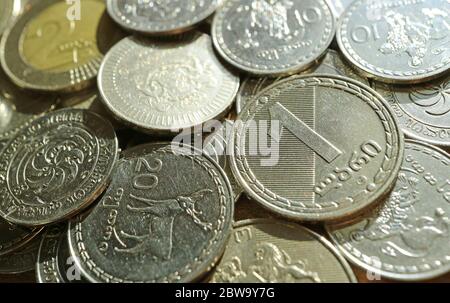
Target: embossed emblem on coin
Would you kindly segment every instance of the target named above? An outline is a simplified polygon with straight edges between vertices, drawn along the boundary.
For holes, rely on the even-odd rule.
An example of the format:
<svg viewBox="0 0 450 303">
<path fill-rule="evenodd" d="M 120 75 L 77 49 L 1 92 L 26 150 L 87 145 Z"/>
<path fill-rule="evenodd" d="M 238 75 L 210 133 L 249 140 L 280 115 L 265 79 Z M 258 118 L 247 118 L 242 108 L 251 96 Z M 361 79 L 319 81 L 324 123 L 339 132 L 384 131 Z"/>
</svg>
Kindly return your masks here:
<svg viewBox="0 0 450 303">
<path fill-rule="evenodd" d="M 450 271 L 450 159 L 448 154 L 432 146 L 418 141 L 406 140 L 405 149 L 405 157 L 394 189 L 387 200 L 374 211 L 362 218 L 346 224 L 328 226 L 328 231 L 332 238 L 345 254 L 348 259 L 361 267 L 389 278 L 403 280 L 421 280 L 436 277 Z"/>
<path fill-rule="evenodd" d="M 319 221 L 340 219 L 352 215 L 370 205 L 390 189 L 399 170 L 403 153 L 403 135 L 399 129 L 392 113 L 383 98 L 370 88 L 348 78 L 329 75 L 294 76 L 279 82 L 260 92 L 244 109 L 235 125 L 233 133 L 233 148 L 231 158 L 231 167 L 237 179 L 247 194 L 267 208 L 277 213 L 294 219 Z"/>
<path fill-rule="evenodd" d="M 448 46 L 450 39 L 450 27 L 448 21 L 450 17 L 450 3 L 446 0 L 412 1 L 397 1 L 383 0 L 379 1 L 363 0 L 358 0 L 353 2 L 342 17 L 342 22 L 337 32 L 337 38 L 340 48 L 346 57 L 357 67 L 368 76 L 384 82 L 395 83 L 414 83 L 426 81 L 444 74 L 450 67 L 450 50 Z"/>
<path fill-rule="evenodd" d="M 16 274 L 23 273 L 31 271 L 35 268 L 41 236 L 36 237 L 20 249 L 9 254 L 0 256 L 0 274 Z"/>
<path fill-rule="evenodd" d="M 355 282 L 356 278 L 345 260 L 333 246 L 323 237 L 301 226 L 291 223 L 285 223 L 280 221 L 259 219 L 261 220 L 250 220 L 238 222 L 235 227 L 224 255 L 214 272 L 211 282 L 226 283 L 317 283 L 321 282 L 336 283 Z"/>
<path fill-rule="evenodd" d="M 216 14 L 213 22 L 212 33 L 215 47 L 223 58 L 236 67 L 251 74 L 264 75 L 291 74 L 308 68 L 324 53 L 334 37 L 335 23 L 330 9 L 325 0 L 283 0 L 279 1 L 265 0 L 231 0 L 225 2 Z"/>
<path fill-rule="evenodd" d="M 71 252 L 80 268 L 88 279 L 95 282 L 184 282 L 196 280 L 214 265 L 222 253 L 231 229 L 234 206 L 234 199 L 231 188 L 225 174 L 213 160 L 197 151 L 193 154 L 190 148 L 180 148 L 155 144 L 134 148 L 134 152 L 125 153 L 124 159 L 120 161 L 115 171 L 111 185 L 99 204 L 85 220 L 71 224 L 69 237 Z"/>
<path fill-rule="evenodd" d="M 56 111 L 33 121 L 30 125 L 20 130 L 2 151 L 0 166 L 0 215 L 9 221 L 17 224 L 37 226 L 59 221 L 77 213 L 94 201 L 106 187 L 118 154 L 118 142 L 111 124 L 96 114 L 83 110 L 68 109 Z"/>
</svg>

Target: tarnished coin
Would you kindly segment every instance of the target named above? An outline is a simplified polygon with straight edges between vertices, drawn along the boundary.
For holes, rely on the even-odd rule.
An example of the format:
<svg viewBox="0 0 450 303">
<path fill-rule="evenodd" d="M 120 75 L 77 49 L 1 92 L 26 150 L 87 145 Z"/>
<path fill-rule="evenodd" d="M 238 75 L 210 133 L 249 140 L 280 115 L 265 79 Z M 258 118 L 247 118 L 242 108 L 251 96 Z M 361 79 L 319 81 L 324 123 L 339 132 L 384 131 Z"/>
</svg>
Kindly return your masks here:
<svg viewBox="0 0 450 303">
<path fill-rule="evenodd" d="M 197 150 L 193 154 L 190 148 L 180 148 L 156 144 L 135 148 L 120 161 L 114 174 L 112 183 L 99 204 L 88 217 L 80 222 L 71 223 L 69 235 L 69 245 L 76 262 L 88 279 L 93 282 L 184 282 L 196 280 L 208 271 L 217 261 L 222 253 L 231 230 L 234 206 L 234 198 L 226 175 L 214 161 Z"/>
<path fill-rule="evenodd" d="M 23 273 L 31 271 L 35 268 L 36 264 L 41 237 L 36 237 L 19 250 L 13 252 L 9 254 L 0 256 L 0 274 L 16 274 Z"/>
<path fill-rule="evenodd" d="M 22 8 L 21 1 L 22 0 L 4 0 L 0 1 L 0 36 L 1 36 L 6 28 L 11 25 L 11 24 L 14 20 L 20 13 Z"/>
<path fill-rule="evenodd" d="M 393 109 L 404 133 L 413 138 L 437 145 L 446 146 L 450 146 L 450 75 L 424 85 L 404 86 L 393 86 L 375 82 L 374 87 L 389 103 Z"/>
<path fill-rule="evenodd" d="M 8 142 L 0 155 L 0 215 L 12 223 L 31 226 L 35 226 L 47 224 L 67 218 L 81 211 L 96 199 L 107 186 L 112 169 L 116 161 L 118 153 L 118 144 L 116 136 L 110 123 L 96 114 L 85 110 L 68 109 L 53 112 L 35 120 L 28 126 L 20 130 L 12 140 Z"/>
<path fill-rule="evenodd" d="M 354 214 L 371 205 L 391 188 L 400 168 L 403 154 L 403 136 L 389 107 L 382 97 L 370 88 L 351 79 L 333 75 L 318 75 L 316 76 L 294 76 L 279 82 L 260 92 L 244 109 L 235 125 L 233 132 L 233 146 L 230 157 L 233 173 L 248 195 L 269 209 L 279 214 L 293 219 L 319 221 L 340 219 Z"/>
<path fill-rule="evenodd" d="M 354 0 L 326 0 L 330 7 L 332 11 L 332 12 L 336 19 L 340 19 L 341 16 L 348 7 Z"/>
<path fill-rule="evenodd" d="M 334 241 L 340 248 L 351 262 L 371 272 L 388 278 L 402 280 L 420 280 L 432 278 L 450 272 L 450 157 L 445 152 L 427 144 L 418 141 L 406 140 L 405 149 L 405 156 L 402 167 L 393 191 L 383 204 L 374 211 L 363 218 L 350 223 L 328 226 L 328 231 Z"/>
<path fill-rule="evenodd" d="M 41 229 L 39 228 L 33 229 L 12 224 L 3 219 L 0 219 L 0 256 L 8 254 L 18 249 L 32 239 L 37 236 Z"/>
<path fill-rule="evenodd" d="M 283 74 L 291 74 L 306 69 L 314 64 L 316 60 L 322 56 L 332 41 L 335 31 L 335 22 L 330 9 L 325 0 L 299 0 L 277 1 L 253 0 L 227 0 L 215 15 L 212 27 L 212 35 L 216 49 L 224 59 L 237 68 L 252 74 L 272 76 Z"/>
<path fill-rule="evenodd" d="M 155 0 L 144 1 L 126 0 L 107 0 L 107 6 L 110 16 L 121 26 L 129 30 L 152 35 L 175 34 L 188 30 L 211 15 L 222 1 L 218 0 L 171 0 L 167 1 Z"/>
<path fill-rule="evenodd" d="M 449 0 L 405 1 L 382 0 L 378 1 L 368 0 L 357 0 L 352 3 L 341 18 L 341 23 L 337 33 L 337 38 L 339 46 L 346 58 L 367 76 L 387 83 L 414 83 L 423 82 L 437 77 L 445 73 L 450 67 L 450 28 L 449 24 L 450 12 L 450 4 Z"/>
<path fill-rule="evenodd" d="M 369 85 L 369 83 L 367 79 L 360 76 L 354 72 L 352 68 L 342 61 L 341 56 L 335 50 L 328 50 L 322 61 L 310 69 L 304 72 L 306 74 L 328 74 L 345 76 L 356 80 L 364 84 Z M 237 113 L 240 113 L 249 100 L 257 95 L 261 90 L 286 77 L 271 78 L 265 77 L 256 78 L 254 77 L 248 77 L 243 82 L 236 98 L 236 107 Z"/>
<path fill-rule="evenodd" d="M 224 255 L 214 273 L 211 282 L 239 283 L 339 283 L 357 282 L 349 265 L 339 252 L 328 240 L 312 231 L 296 224 L 273 220 L 245 220 L 236 224 Z"/>
<path fill-rule="evenodd" d="M 103 55 L 122 35 L 106 12 L 104 0 L 82 0 L 69 5 L 64 1 L 58 0 L 42 0 L 30 2 L 25 13 L 19 18 L 12 28 L 5 33 L 1 45 L 1 63 L 6 73 L 17 86 L 26 88 L 47 91 L 65 91 L 78 90 L 94 83 Z"/>
<path fill-rule="evenodd" d="M 164 133 L 193 127 L 225 114 L 232 104 L 239 87 L 239 78 L 226 69 L 215 56 L 210 37 L 204 34 L 195 34 L 182 40 L 172 41 L 158 41 L 146 40 L 135 37 L 127 37 L 111 49 L 101 67 L 99 74 L 99 88 L 104 102 L 109 110 L 117 117 L 133 127 L 146 132 L 155 133 Z"/>
</svg>

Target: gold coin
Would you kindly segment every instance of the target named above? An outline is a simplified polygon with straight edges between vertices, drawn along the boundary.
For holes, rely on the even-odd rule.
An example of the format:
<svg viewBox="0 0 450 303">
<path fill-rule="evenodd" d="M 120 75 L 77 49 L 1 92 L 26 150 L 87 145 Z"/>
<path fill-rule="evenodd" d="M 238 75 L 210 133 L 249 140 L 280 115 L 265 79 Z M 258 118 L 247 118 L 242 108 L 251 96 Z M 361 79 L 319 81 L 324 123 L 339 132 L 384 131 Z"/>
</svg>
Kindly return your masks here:
<svg viewBox="0 0 450 303">
<path fill-rule="evenodd" d="M 63 0 L 42 0 L 32 2 L 28 5 L 27 10 L 17 21 L 13 27 L 6 32 L 1 45 L 1 63 L 7 74 L 19 87 L 47 91 L 77 91 L 86 87 L 95 82 L 96 75 L 105 52 L 124 35 L 107 15 L 104 0 L 82 0 L 78 2 L 68 3 Z"/>
</svg>

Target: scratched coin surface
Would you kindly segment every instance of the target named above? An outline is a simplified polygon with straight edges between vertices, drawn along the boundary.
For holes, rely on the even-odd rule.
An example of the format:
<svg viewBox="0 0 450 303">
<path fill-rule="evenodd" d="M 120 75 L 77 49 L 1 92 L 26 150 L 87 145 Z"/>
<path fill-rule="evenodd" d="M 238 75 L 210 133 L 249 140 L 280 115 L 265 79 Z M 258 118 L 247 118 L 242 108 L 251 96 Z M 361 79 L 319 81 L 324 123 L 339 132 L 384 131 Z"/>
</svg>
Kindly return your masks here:
<svg viewBox="0 0 450 303">
<path fill-rule="evenodd" d="M 196 126 L 225 114 L 232 104 L 239 87 L 239 78 L 226 69 L 215 56 L 210 37 L 205 34 L 194 33 L 176 41 L 158 41 L 128 36 L 111 49 L 101 67 L 99 74 L 99 88 L 104 102 L 108 109 L 117 117 L 129 125 L 143 131 L 153 133 L 166 133 L 177 130 Z"/>
<path fill-rule="evenodd" d="M 28 126 L 20 130 L 11 141 L 7 143 L 0 156 L 0 215 L 12 223 L 30 226 L 38 226 L 62 220 L 79 212 L 95 200 L 107 186 L 112 169 L 116 161 L 118 152 L 118 144 L 116 136 L 110 123 L 96 114 L 85 110 L 68 109 L 53 112 L 35 120 Z"/>
<path fill-rule="evenodd" d="M 186 282 L 195 280 L 206 274 L 222 254 L 230 233 L 234 209 L 234 198 L 226 175 L 214 161 L 197 150 L 195 154 L 187 147 L 172 147 L 168 145 L 154 144 L 134 148 L 131 152 L 127 151 L 115 170 L 112 182 L 107 192 L 98 205 L 88 217 L 80 222 L 71 223 L 69 235 L 69 245 L 76 262 L 88 279 L 93 282 Z"/>
<path fill-rule="evenodd" d="M 5 220 L 0 218 L 0 256 L 8 254 L 16 250 L 27 243 L 31 240 L 38 235 L 41 229 L 37 228 L 34 229 L 12 224 Z"/>
<path fill-rule="evenodd" d="M 449 24 L 450 12 L 450 2 L 446 0 L 433 0 L 403 1 L 383 0 L 379 1 L 367 0 L 357 0 L 352 3 L 341 18 L 341 23 L 337 33 L 337 40 L 341 50 L 348 60 L 369 77 L 388 83 L 414 83 L 427 81 L 444 74 L 450 67 L 450 28 Z"/>
<path fill-rule="evenodd" d="M 55 0 L 42 0 L 29 3 L 26 11 L 3 37 L 1 45 L 1 63 L 6 73 L 16 85 L 25 88 L 46 91 L 64 91 L 79 90 L 95 82 L 96 75 L 104 54 L 109 48 L 121 35 L 114 23 L 107 15 L 104 0 L 81 0 L 78 7 L 75 2 L 70 7 L 65 1 Z"/>
<path fill-rule="evenodd" d="M 188 30 L 211 15 L 222 1 L 218 0 L 171 0 L 167 1 L 155 0 L 146 1 L 124 0 L 107 0 L 107 6 L 110 16 L 121 26 L 129 30 L 152 35 L 175 34 Z"/>
<path fill-rule="evenodd" d="M 15 251 L 9 254 L 0 256 L 0 274 L 18 274 L 28 272 L 34 269 L 37 258 L 41 236 L 36 237 L 17 251 Z"/>
<path fill-rule="evenodd" d="M 390 85 L 374 82 L 374 87 L 388 102 L 393 109 L 399 122 L 400 126 L 404 133 L 413 138 L 437 145 L 444 146 L 450 146 L 450 75 L 443 78 L 438 79 L 423 85 L 401 86 Z"/>
<path fill-rule="evenodd" d="M 212 35 L 216 49 L 224 59 L 237 68 L 252 74 L 272 76 L 282 74 L 291 74 L 306 69 L 315 63 L 315 61 L 323 55 L 333 39 L 335 31 L 335 21 L 330 9 L 325 0 L 292 0 L 284 1 L 248 0 L 230 0 L 225 2 L 215 15 L 212 27 Z"/>
<path fill-rule="evenodd" d="M 223 257 L 214 272 L 211 282 L 220 283 L 341 283 L 357 282 L 355 277 L 347 261 L 332 244 L 322 236 L 306 228 L 293 223 L 264 219 L 240 221 L 236 223 Z"/>
<path fill-rule="evenodd" d="M 388 198 L 378 208 L 361 219 L 345 224 L 328 226 L 328 231 L 334 241 L 350 261 L 365 269 L 388 278 L 402 280 L 418 280 L 429 279 L 450 272 L 450 158 L 448 154 L 437 148 L 418 141 L 406 140 L 404 160 L 394 189 Z"/>
<path fill-rule="evenodd" d="M 233 146 L 230 158 L 233 173 L 248 195 L 270 210 L 292 219 L 318 221 L 341 219 L 359 212 L 373 203 L 390 189 L 399 170 L 403 153 L 403 136 L 387 103 L 372 89 L 351 79 L 332 75 L 312 75 L 310 76 L 294 76 L 276 83 L 259 93 L 244 109 L 235 125 L 233 132 Z"/>
<path fill-rule="evenodd" d="M 304 72 L 306 74 L 328 74 L 345 76 L 356 80 L 364 84 L 369 85 L 368 79 L 362 77 L 355 73 L 351 67 L 342 60 L 338 52 L 332 50 L 328 50 L 322 61 L 316 65 Z M 247 77 L 242 83 L 236 99 L 236 107 L 237 113 L 241 112 L 243 108 L 250 99 L 254 97 L 262 90 L 280 80 L 286 77 L 271 78 L 265 77 L 254 78 L 256 77 Z"/>
</svg>

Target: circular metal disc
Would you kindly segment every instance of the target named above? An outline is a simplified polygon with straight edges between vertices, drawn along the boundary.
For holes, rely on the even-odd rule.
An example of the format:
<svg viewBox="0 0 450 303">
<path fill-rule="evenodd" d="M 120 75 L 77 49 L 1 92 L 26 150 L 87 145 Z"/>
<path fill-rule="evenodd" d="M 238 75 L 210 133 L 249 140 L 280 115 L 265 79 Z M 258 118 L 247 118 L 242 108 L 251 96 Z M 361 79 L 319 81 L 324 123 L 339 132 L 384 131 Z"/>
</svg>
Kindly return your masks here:
<svg viewBox="0 0 450 303">
<path fill-rule="evenodd" d="M 38 235 L 41 230 L 40 228 L 33 229 L 12 224 L 3 219 L 0 219 L 0 256 L 8 254 L 18 249 L 24 245 Z"/>
<path fill-rule="evenodd" d="M 332 75 L 319 75 L 315 76 L 294 76 L 279 82 L 260 92 L 243 110 L 235 124 L 232 141 L 231 164 L 233 173 L 248 195 L 269 209 L 283 216 L 299 220 L 323 221 L 341 219 L 361 211 L 372 204 L 390 189 L 398 173 L 403 153 L 403 136 L 392 113 L 383 98 L 370 88 L 351 79 Z"/>
<path fill-rule="evenodd" d="M 19 250 L 13 252 L 9 254 L 0 256 L 0 274 L 18 274 L 27 272 L 32 271 L 35 267 L 36 262 L 38 254 L 39 246 L 41 239 L 40 235 L 39 237 L 36 237 Z"/>
<path fill-rule="evenodd" d="M 328 226 L 328 233 L 350 261 L 371 272 L 388 278 L 408 281 L 430 279 L 446 273 L 450 271 L 450 158 L 448 154 L 432 146 L 418 141 L 406 140 L 405 149 L 405 157 L 394 189 L 388 198 L 375 210 L 360 219 L 344 224 Z"/>
</svg>

